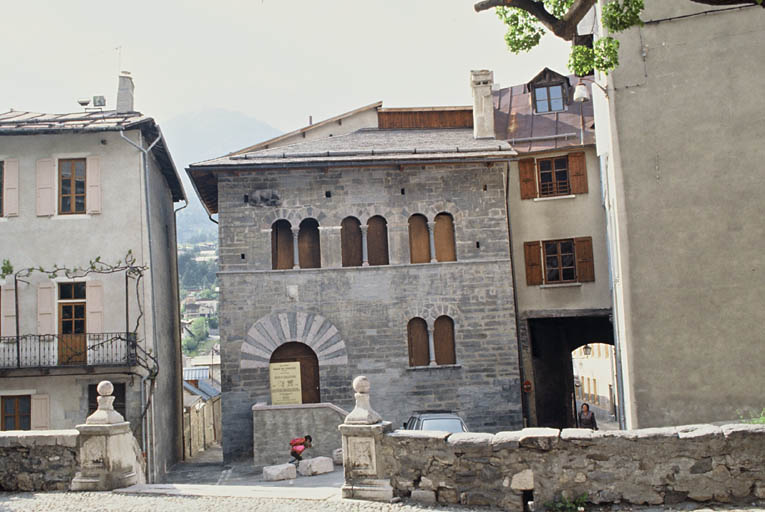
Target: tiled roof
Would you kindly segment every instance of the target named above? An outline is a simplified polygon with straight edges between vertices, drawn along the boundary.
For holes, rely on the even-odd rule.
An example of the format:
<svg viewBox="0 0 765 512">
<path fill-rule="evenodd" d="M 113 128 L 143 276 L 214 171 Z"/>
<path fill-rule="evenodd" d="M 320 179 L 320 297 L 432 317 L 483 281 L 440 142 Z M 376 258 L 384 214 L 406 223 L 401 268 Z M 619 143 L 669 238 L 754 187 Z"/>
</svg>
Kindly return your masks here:
<svg viewBox="0 0 765 512">
<path fill-rule="evenodd" d="M 209 378 L 209 368 L 206 366 L 200 366 L 196 367 L 187 367 L 183 368 L 183 381 L 194 380 L 198 380 L 205 379 Z"/>
<path fill-rule="evenodd" d="M 52 114 L 18 111 L 11 111 L 0 114 L 0 135 L 75 132 L 118 131 L 135 127 L 143 123 L 150 123 L 154 120 L 138 112 L 120 113 L 113 111 L 92 111 L 62 114 Z"/>
<path fill-rule="evenodd" d="M 498 139 L 507 140 L 518 153 L 538 152 L 591 144 L 595 143 L 594 121 L 592 101 L 577 103 L 570 101 L 564 112 L 539 114 L 533 112 L 531 94 L 525 84 L 501 89 L 494 92 L 495 118 L 495 134 Z M 570 77 L 572 95 L 577 78 Z M 591 85 L 585 82 L 590 91 Z"/>
<path fill-rule="evenodd" d="M 140 129 L 145 138 L 151 143 L 163 134 L 154 119 L 137 112 L 120 113 L 112 111 L 92 111 L 62 114 L 52 114 L 18 111 L 10 111 L 0 114 L 0 136 L 39 135 L 48 134 L 114 132 L 131 129 Z M 162 137 L 152 149 L 152 153 L 156 158 L 172 192 L 173 201 L 180 201 L 186 198 L 181 181 L 164 139 Z"/>
<path fill-rule="evenodd" d="M 421 160 L 452 158 L 472 158 L 498 156 L 505 158 L 513 155 L 512 147 L 507 142 L 490 139 L 474 139 L 472 129 L 362 129 L 346 135 L 308 141 L 291 145 L 238 155 L 227 156 L 191 165 L 190 169 L 221 166 L 270 167 L 305 164 L 313 165 L 364 161 L 375 162 L 397 161 L 410 159 Z"/>
</svg>

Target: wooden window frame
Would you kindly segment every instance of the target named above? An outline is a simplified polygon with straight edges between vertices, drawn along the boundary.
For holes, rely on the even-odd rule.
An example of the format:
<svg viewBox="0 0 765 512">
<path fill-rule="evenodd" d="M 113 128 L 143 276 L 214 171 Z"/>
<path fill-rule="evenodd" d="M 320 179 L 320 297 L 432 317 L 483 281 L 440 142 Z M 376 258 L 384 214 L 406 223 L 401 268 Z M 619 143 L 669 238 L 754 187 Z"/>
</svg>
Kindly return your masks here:
<svg viewBox="0 0 765 512">
<path fill-rule="evenodd" d="M 3 396 L 0 401 L 0 431 L 19 430 L 31 430 L 31 395 L 11 395 L 7 396 Z M 6 413 L 5 415 L 6 404 L 9 400 L 15 402 L 13 420 L 14 423 L 13 428 L 9 428 L 6 422 Z M 20 411 L 19 400 L 25 398 L 29 401 L 29 414 L 22 414 Z M 20 422 L 21 418 L 27 416 L 30 425 L 29 429 L 20 429 Z"/>
<path fill-rule="evenodd" d="M 552 83 L 536 85 L 532 86 L 534 91 L 533 98 L 534 105 L 533 106 L 533 110 L 535 114 L 546 114 L 557 113 L 566 111 L 567 104 L 566 97 L 566 89 L 565 84 L 561 82 L 562 83 Z M 550 88 L 560 87 L 561 95 L 562 108 L 554 111 L 552 108 L 550 96 Z M 545 101 L 547 105 L 547 111 L 539 111 L 538 108 L 539 100 L 537 94 L 539 89 L 544 89 L 546 93 L 546 98 L 542 101 Z"/>
<path fill-rule="evenodd" d="M 560 156 L 547 158 L 537 159 L 536 164 L 538 191 L 538 197 L 552 197 L 572 195 L 570 169 L 570 164 L 568 155 Z M 558 170 L 555 165 L 557 160 L 566 160 L 566 178 L 565 182 L 558 180 L 557 175 Z M 542 177 L 543 172 L 552 174 L 552 192 L 546 192 L 543 186 Z M 542 171 L 541 167 L 544 162 L 550 162 L 551 167 L 551 171 Z"/>
<path fill-rule="evenodd" d="M 576 251 L 575 238 L 568 239 L 546 240 L 542 242 L 543 276 L 544 284 L 565 284 L 578 282 L 578 275 Z M 548 270 L 553 269 L 548 267 L 548 263 L 547 244 L 557 244 L 557 253 L 549 256 L 550 257 L 556 256 L 558 260 L 558 264 L 556 268 L 559 272 L 560 279 L 555 281 L 548 280 Z M 572 252 L 570 253 L 573 259 L 573 264 L 569 266 L 563 266 L 561 250 L 561 244 L 567 242 L 572 245 Z M 574 272 L 574 279 L 566 280 L 563 279 L 563 270 L 572 268 Z"/>
<path fill-rule="evenodd" d="M 83 215 L 87 213 L 87 158 L 73 158 L 71 159 L 62 159 L 58 160 L 58 194 L 58 215 Z M 83 167 L 83 193 L 76 193 L 76 169 L 75 164 L 82 161 Z M 68 165 L 71 172 L 70 183 L 70 194 L 63 194 L 63 185 L 64 181 L 63 172 L 65 165 Z M 63 206 L 63 198 L 67 196 L 70 200 L 70 211 L 64 211 Z M 76 200 L 79 196 L 83 198 L 83 207 L 81 211 L 76 210 Z"/>
</svg>

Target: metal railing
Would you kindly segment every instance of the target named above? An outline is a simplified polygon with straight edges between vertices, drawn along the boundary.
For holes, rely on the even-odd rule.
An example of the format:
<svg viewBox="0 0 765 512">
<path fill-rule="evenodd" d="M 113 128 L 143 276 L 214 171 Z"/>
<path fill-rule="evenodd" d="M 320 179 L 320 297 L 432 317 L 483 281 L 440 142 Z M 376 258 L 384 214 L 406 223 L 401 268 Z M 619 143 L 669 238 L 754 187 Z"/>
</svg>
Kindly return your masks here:
<svg viewBox="0 0 765 512">
<path fill-rule="evenodd" d="M 128 332 L 102 333 L 51 335 L 28 335 L 0 337 L 0 369 L 19 368 L 45 368 L 99 366 L 132 366 L 136 364 L 136 333 Z"/>
</svg>

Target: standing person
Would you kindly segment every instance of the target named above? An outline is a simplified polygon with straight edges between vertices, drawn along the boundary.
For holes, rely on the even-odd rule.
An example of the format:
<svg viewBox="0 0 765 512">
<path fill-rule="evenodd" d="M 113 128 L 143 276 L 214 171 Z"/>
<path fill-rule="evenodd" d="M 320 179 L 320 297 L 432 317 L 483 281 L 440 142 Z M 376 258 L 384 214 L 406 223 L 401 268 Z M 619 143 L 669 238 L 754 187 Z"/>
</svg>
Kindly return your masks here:
<svg viewBox="0 0 765 512">
<path fill-rule="evenodd" d="M 581 410 L 578 416 L 579 422 L 579 428 L 588 428 L 594 430 L 598 430 L 595 415 L 591 412 L 587 403 L 582 403 Z"/>
<path fill-rule="evenodd" d="M 311 448 L 312 444 L 312 438 L 310 435 L 306 435 L 303 437 L 297 438 L 290 440 L 290 454 L 292 458 L 288 463 L 297 463 L 301 461 L 304 453 L 307 449 Z"/>
</svg>

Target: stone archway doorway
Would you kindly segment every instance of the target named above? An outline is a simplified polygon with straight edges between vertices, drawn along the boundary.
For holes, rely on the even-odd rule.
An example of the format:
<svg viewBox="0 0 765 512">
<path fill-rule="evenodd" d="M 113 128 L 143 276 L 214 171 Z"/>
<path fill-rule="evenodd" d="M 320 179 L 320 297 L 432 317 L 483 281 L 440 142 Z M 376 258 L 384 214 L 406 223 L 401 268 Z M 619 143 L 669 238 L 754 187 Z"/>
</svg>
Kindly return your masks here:
<svg viewBox="0 0 765 512">
<path fill-rule="evenodd" d="M 300 363 L 301 390 L 302 400 L 302 404 L 313 403 L 320 403 L 320 387 L 318 358 L 316 354 L 308 345 L 298 342 L 288 342 L 278 347 L 272 354 L 269 363 L 298 362 Z"/>
</svg>

